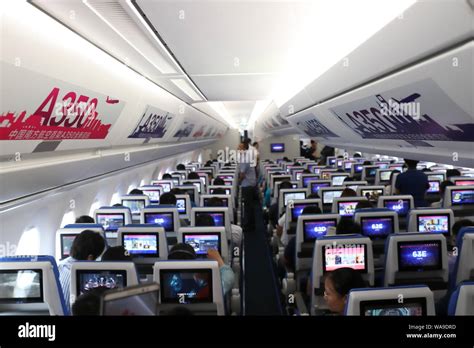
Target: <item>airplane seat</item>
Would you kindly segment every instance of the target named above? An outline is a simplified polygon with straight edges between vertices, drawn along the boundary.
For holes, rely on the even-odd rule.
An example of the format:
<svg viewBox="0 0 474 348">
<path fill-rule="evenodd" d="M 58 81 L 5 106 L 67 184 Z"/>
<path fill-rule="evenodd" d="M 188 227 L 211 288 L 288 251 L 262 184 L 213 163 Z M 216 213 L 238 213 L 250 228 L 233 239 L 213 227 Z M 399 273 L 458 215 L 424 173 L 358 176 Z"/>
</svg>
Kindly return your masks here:
<svg viewBox="0 0 474 348">
<path fill-rule="evenodd" d="M 449 303 L 448 310 L 448 315 L 453 316 L 470 315 L 474 315 L 474 282 L 461 282 L 451 296 Z"/>
<path fill-rule="evenodd" d="M 102 225 L 105 232 L 106 238 L 109 245 L 113 246 L 117 245 L 117 232 L 119 227 L 132 223 L 132 216 L 131 211 L 128 207 L 120 206 L 105 206 L 95 210 L 93 216 L 96 223 Z"/>
<path fill-rule="evenodd" d="M 347 316 L 435 316 L 435 308 L 433 292 L 427 286 L 421 285 L 415 286 L 400 286 L 380 288 L 370 288 L 352 289 L 349 293 L 344 313 Z"/>
<path fill-rule="evenodd" d="M 177 243 L 177 232 L 180 228 L 179 211 L 175 206 L 171 206 L 167 207 L 150 205 L 141 210 L 140 223 L 143 224 L 153 225 L 163 227 L 165 231 L 168 245 L 173 245 Z"/>
<path fill-rule="evenodd" d="M 55 242 L 55 257 L 57 262 L 69 256 L 70 250 L 73 242 L 76 236 L 86 230 L 91 230 L 100 234 L 104 239 L 107 248 L 108 247 L 107 239 L 104 231 L 102 225 L 98 224 L 69 224 L 61 228 L 56 231 Z"/>
<path fill-rule="evenodd" d="M 139 275 L 142 281 L 152 281 L 153 266 L 156 261 L 168 259 L 168 244 L 165 230 L 164 228 L 147 224 L 130 224 L 118 229 L 118 244 L 123 246 L 127 250 L 136 266 Z"/>
<path fill-rule="evenodd" d="M 109 289 L 123 288 L 132 285 L 139 285 L 139 277 L 134 263 L 127 261 L 78 261 L 71 263 L 70 298 L 70 305 L 72 306 L 78 296 L 94 288 L 101 287 L 105 287 Z"/>
<path fill-rule="evenodd" d="M 456 219 L 474 219 L 474 185 L 464 185 L 462 186 L 450 186 L 446 187 L 443 200 L 443 208 L 449 208 L 453 210 L 454 215 Z"/>
<path fill-rule="evenodd" d="M 446 238 L 442 234 L 424 233 L 417 232 L 413 233 L 402 233 L 391 235 L 386 239 L 386 252 L 384 282 L 384 287 L 389 287 L 401 285 L 417 285 L 422 284 L 427 286 L 433 291 L 436 301 L 440 300 L 446 293 L 448 288 L 448 278 L 449 274 L 448 265 L 448 258 Z"/>
<path fill-rule="evenodd" d="M 418 208 L 410 210 L 408 220 L 408 226 L 407 231 L 410 232 L 433 233 L 442 233 L 447 239 L 451 234 L 452 228 L 454 221 L 454 215 L 452 209 L 430 208 Z"/>
<path fill-rule="evenodd" d="M 452 291 L 460 282 L 467 281 L 474 281 L 474 227 L 464 227 L 460 229 L 460 230 L 456 238 L 456 246 L 458 255 L 455 263 L 453 273 L 450 278 L 450 285 L 449 287 Z"/>
<path fill-rule="evenodd" d="M 311 294 L 311 315 L 319 315 L 325 313 L 328 309 L 324 299 L 324 275 L 328 272 L 344 267 L 349 267 L 361 272 L 362 277 L 369 287 L 374 286 L 374 263 L 372 247 L 372 242 L 370 238 L 359 235 L 341 235 L 339 236 L 327 236 L 316 239 L 314 248 L 312 261 Z"/>
<path fill-rule="evenodd" d="M 212 260 L 173 260 L 171 261 L 160 261 L 155 263 L 154 268 L 154 281 L 160 285 L 159 308 L 159 312 L 166 312 L 171 311 L 178 306 L 182 306 L 190 311 L 195 315 L 217 315 L 221 316 L 226 314 L 223 291 L 219 268 L 217 262 Z"/>
<path fill-rule="evenodd" d="M 37 256 L 26 256 L 6 257 L 0 258 L 0 292 L 3 292 L 0 297 L 0 315 L 69 315 L 69 310 L 65 300 L 59 279 L 59 271 L 54 257 L 45 255 L 39 255 Z"/>
<path fill-rule="evenodd" d="M 231 227 L 229 208 L 225 207 L 196 207 L 192 208 L 191 217 L 191 226 L 195 226 L 197 214 L 209 214 L 213 217 L 216 227 L 225 227 L 226 235 L 228 244 L 230 244 L 232 240 L 232 225 Z"/>
</svg>

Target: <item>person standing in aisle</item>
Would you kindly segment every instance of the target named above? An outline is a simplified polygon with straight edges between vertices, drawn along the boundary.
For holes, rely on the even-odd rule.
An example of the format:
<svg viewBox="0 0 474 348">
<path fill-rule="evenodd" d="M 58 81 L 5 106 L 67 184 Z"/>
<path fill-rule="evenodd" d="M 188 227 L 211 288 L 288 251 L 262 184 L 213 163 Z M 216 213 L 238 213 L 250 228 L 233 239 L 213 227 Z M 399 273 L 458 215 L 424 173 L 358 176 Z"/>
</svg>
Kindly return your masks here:
<svg viewBox="0 0 474 348">
<path fill-rule="evenodd" d="M 250 164 L 251 154 L 248 153 L 249 149 L 249 143 L 244 141 L 239 146 L 240 157 L 239 164 L 239 184 L 242 196 L 242 202 L 244 205 L 244 214 L 242 222 L 242 225 L 244 232 L 255 229 L 255 221 L 256 195 L 255 189 L 257 182 L 255 168 Z"/>
</svg>

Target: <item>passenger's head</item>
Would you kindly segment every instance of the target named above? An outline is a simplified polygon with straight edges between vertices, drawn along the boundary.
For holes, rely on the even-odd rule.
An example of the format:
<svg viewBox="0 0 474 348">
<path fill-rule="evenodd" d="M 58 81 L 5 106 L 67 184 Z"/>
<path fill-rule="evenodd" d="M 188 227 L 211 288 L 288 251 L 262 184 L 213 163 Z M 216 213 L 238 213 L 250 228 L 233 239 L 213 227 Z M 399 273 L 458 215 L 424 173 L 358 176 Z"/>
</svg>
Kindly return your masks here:
<svg viewBox="0 0 474 348">
<path fill-rule="evenodd" d="M 134 188 L 136 189 L 132 189 L 129 193 L 129 195 L 142 195 L 144 194 L 142 190 L 138 189 Z"/>
<path fill-rule="evenodd" d="M 215 188 L 217 189 L 213 189 L 213 194 L 225 195 L 226 194 L 226 190 L 223 188 Z"/>
<path fill-rule="evenodd" d="M 87 215 L 83 215 L 77 218 L 76 217 L 75 223 L 95 223 L 94 218 L 91 217 Z"/>
<path fill-rule="evenodd" d="M 404 159 L 405 163 L 409 169 L 416 169 L 416 167 L 419 161 L 418 160 Z"/>
<path fill-rule="evenodd" d="M 322 212 L 321 210 L 318 206 L 314 205 L 310 205 L 308 206 L 307 206 L 303 209 L 301 214 L 304 215 L 308 215 L 321 214 Z"/>
<path fill-rule="evenodd" d="M 257 142 L 255 142 L 252 144 L 253 148 L 254 146 L 257 150 L 259 146 L 259 143 Z"/>
<path fill-rule="evenodd" d="M 224 202 L 221 198 L 217 197 L 213 197 L 209 199 L 207 205 L 209 207 L 225 207 Z"/>
<path fill-rule="evenodd" d="M 165 180 L 170 179 L 171 181 L 172 177 L 170 173 L 166 173 L 162 175 L 162 179 Z"/>
<path fill-rule="evenodd" d="M 70 253 L 73 258 L 77 260 L 94 260 L 98 258 L 104 250 L 105 246 L 105 242 L 103 238 L 99 233 L 90 230 L 86 230 L 77 235 L 72 244 Z"/>
<path fill-rule="evenodd" d="M 182 171 L 186 170 L 185 165 L 183 164 L 179 164 L 176 166 L 176 170 L 178 171 Z"/>
<path fill-rule="evenodd" d="M 225 183 L 223 179 L 221 178 L 215 178 L 213 182 L 213 185 L 217 186 L 221 186 L 225 185 Z"/>
<path fill-rule="evenodd" d="M 193 247 L 187 244 L 183 243 L 179 243 L 175 245 L 174 245 L 168 254 L 168 259 L 171 260 L 189 260 L 196 259 L 197 256 Z"/>
<path fill-rule="evenodd" d="M 101 297 L 103 293 L 109 289 L 105 287 L 98 287 L 88 291 L 77 297 L 76 301 L 72 304 L 72 316 L 99 316 L 100 314 Z"/>
<path fill-rule="evenodd" d="M 168 192 L 173 194 L 176 195 L 180 195 L 184 194 L 184 191 L 181 189 L 177 188 L 173 188 Z"/>
<path fill-rule="evenodd" d="M 357 210 L 361 209 L 365 209 L 374 208 L 372 203 L 370 201 L 366 200 L 358 202 L 355 209 Z"/>
<path fill-rule="evenodd" d="M 200 180 L 200 178 L 198 174 L 199 173 L 194 172 L 190 172 L 188 175 L 188 180 Z"/>
<path fill-rule="evenodd" d="M 175 206 L 177 202 L 177 200 L 175 194 L 170 192 L 165 192 L 167 193 L 163 193 L 160 197 L 160 205 L 170 205 Z"/>
<path fill-rule="evenodd" d="M 215 226 L 215 222 L 213 218 L 210 214 L 198 214 L 200 215 L 196 216 L 195 222 L 195 226 L 197 227 L 202 226 Z"/>
<path fill-rule="evenodd" d="M 355 154 L 354 152 L 353 158 L 361 158 L 361 156 L 362 158 L 361 153 L 357 152 Z"/>
<path fill-rule="evenodd" d="M 314 192 L 307 196 L 307 199 L 318 199 L 321 197 L 317 194 L 319 193 Z"/>
<path fill-rule="evenodd" d="M 450 177 L 461 176 L 461 172 L 457 169 L 448 169 L 446 172 L 446 176 L 449 180 Z"/>
<path fill-rule="evenodd" d="M 328 273 L 324 278 L 324 298 L 330 310 L 335 313 L 343 314 L 346 303 L 348 299 L 348 295 L 351 289 L 367 287 L 360 273 L 350 268 L 340 268 Z"/>
<path fill-rule="evenodd" d="M 346 187 L 342 192 L 340 197 L 357 197 L 357 194 L 353 189 Z"/>
<path fill-rule="evenodd" d="M 456 186 L 455 185 L 452 181 L 448 180 L 444 180 L 446 181 L 441 182 L 440 187 L 440 197 L 443 198 L 444 198 L 444 194 L 446 189 L 446 187 L 452 186 Z"/>
<path fill-rule="evenodd" d="M 462 227 L 474 226 L 474 222 L 472 220 L 468 219 L 463 219 L 454 223 L 452 229 L 452 245 L 454 245 L 456 241 L 457 236 Z"/>
<path fill-rule="evenodd" d="M 336 233 L 337 235 L 348 234 L 361 234 L 362 232 L 361 228 L 359 224 L 353 221 L 354 220 L 350 217 L 341 217 L 341 218 L 336 228 Z"/>
<path fill-rule="evenodd" d="M 106 250 L 102 256 L 101 260 L 104 261 L 132 261 L 132 258 L 128 251 L 122 246 L 113 246 L 115 247 L 110 247 Z"/>
</svg>

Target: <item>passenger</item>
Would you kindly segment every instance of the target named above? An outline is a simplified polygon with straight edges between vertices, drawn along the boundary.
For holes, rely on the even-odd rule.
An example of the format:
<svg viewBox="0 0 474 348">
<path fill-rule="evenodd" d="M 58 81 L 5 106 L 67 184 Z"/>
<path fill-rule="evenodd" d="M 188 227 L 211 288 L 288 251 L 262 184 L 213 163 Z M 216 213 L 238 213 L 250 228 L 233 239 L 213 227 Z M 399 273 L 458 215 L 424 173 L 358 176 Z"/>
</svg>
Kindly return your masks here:
<svg viewBox="0 0 474 348">
<path fill-rule="evenodd" d="M 448 258 L 449 274 L 452 275 L 454 271 L 456 261 L 459 251 L 455 248 L 456 244 L 456 239 L 459 232 L 461 228 L 465 227 L 474 226 L 474 221 L 467 219 L 463 219 L 454 223 L 452 229 L 452 233 L 450 239 L 448 242 L 449 251 L 448 252 Z"/>
<path fill-rule="evenodd" d="M 365 288 L 366 284 L 360 273 L 350 268 L 339 268 L 327 274 L 324 278 L 324 298 L 330 311 L 339 315 L 343 315 L 346 303 L 347 303 L 348 297 L 350 290 L 358 288 Z"/>
<path fill-rule="evenodd" d="M 407 171 L 398 175 L 396 179 L 395 188 L 395 194 L 409 195 L 413 195 L 414 203 L 415 207 L 421 207 L 427 205 L 425 198 L 425 192 L 429 189 L 429 185 L 428 178 L 425 173 L 416 169 L 418 162 L 417 160 L 404 159 L 407 166 Z"/>
<path fill-rule="evenodd" d="M 77 261 L 96 260 L 103 252 L 106 244 L 104 238 L 98 233 L 90 230 L 86 230 L 77 235 L 72 244 L 69 257 L 59 262 L 58 266 L 60 281 L 66 302 L 66 306 L 70 306 L 70 284 L 71 276 L 70 272 L 72 263 Z"/>
<path fill-rule="evenodd" d="M 176 166 L 176 170 L 179 171 L 185 171 L 186 169 L 184 164 L 179 164 Z"/>
<path fill-rule="evenodd" d="M 72 316 L 100 316 L 101 298 L 104 293 L 108 290 L 110 290 L 105 287 L 98 287 L 84 293 L 78 297 L 72 306 Z"/>
<path fill-rule="evenodd" d="M 166 173 L 162 175 L 162 180 L 171 180 L 172 178 L 171 174 L 167 173 Z"/>
<path fill-rule="evenodd" d="M 136 189 L 132 189 L 129 193 L 129 195 L 142 195 L 144 194 L 142 190 L 138 189 L 134 188 Z"/>
<path fill-rule="evenodd" d="M 231 224 L 231 237 L 233 245 L 234 246 L 241 246 L 242 239 L 242 235 L 243 231 L 241 227 L 237 225 L 233 224 Z M 212 197 L 209 201 L 207 206 L 210 207 L 224 207 L 224 203 L 222 199 L 217 197 Z M 233 214 L 233 212 L 229 212 L 229 214 Z"/>
<path fill-rule="evenodd" d="M 206 226 L 211 226 L 211 227 L 215 226 L 215 222 L 213 218 L 210 214 L 199 214 L 196 218 L 195 222 L 195 226 L 197 227 Z"/>
<path fill-rule="evenodd" d="M 356 211 L 362 209 L 369 209 L 374 208 L 373 204 L 369 201 L 367 200 L 362 201 L 358 202 L 355 208 Z"/>
<path fill-rule="evenodd" d="M 190 172 L 188 175 L 188 180 L 200 180 L 200 175 L 199 177 L 198 173 L 194 172 Z"/>
<path fill-rule="evenodd" d="M 292 184 L 288 180 L 284 180 L 278 187 L 278 191 L 274 196 L 273 200 L 268 213 L 269 213 L 269 218 L 271 225 L 272 228 L 275 228 L 278 223 L 279 218 L 278 209 L 278 196 L 281 189 L 288 189 L 292 188 Z"/>
<path fill-rule="evenodd" d="M 89 223 L 95 223 L 95 219 L 87 215 L 83 215 L 77 218 L 76 217 L 75 223 L 82 223 L 80 224 Z"/>
<path fill-rule="evenodd" d="M 221 178 L 215 178 L 213 182 L 213 185 L 218 186 L 224 186 L 225 184 L 224 180 Z"/>
<path fill-rule="evenodd" d="M 446 177 L 448 181 L 451 177 L 461 176 L 461 172 L 457 169 L 448 169 L 446 172 Z"/>
<path fill-rule="evenodd" d="M 357 197 L 357 194 L 353 189 L 346 187 L 342 192 L 340 197 Z"/>
<path fill-rule="evenodd" d="M 109 247 L 104 253 L 101 258 L 101 261 L 132 261 L 132 258 L 129 252 L 122 246 L 115 246 L 113 247 Z"/>
<path fill-rule="evenodd" d="M 226 190 L 223 188 L 217 188 L 213 190 L 213 194 L 218 195 L 226 195 Z"/>
<path fill-rule="evenodd" d="M 218 251 L 209 248 L 208 253 L 208 259 L 214 260 L 218 262 L 220 273 L 222 286 L 224 295 L 230 292 L 233 286 L 234 282 L 234 273 L 230 266 L 226 265 Z M 187 244 L 182 243 L 178 243 L 172 247 L 168 255 L 168 260 L 192 260 L 197 258 L 194 248 Z"/>
<path fill-rule="evenodd" d="M 455 185 L 452 181 L 446 180 L 440 183 L 440 191 L 439 196 L 440 194 L 440 200 L 431 204 L 431 207 L 435 208 L 439 208 L 443 207 L 444 201 L 444 196 L 446 189 L 446 187 L 452 186 L 456 186 Z"/>
<path fill-rule="evenodd" d="M 362 232 L 361 226 L 357 223 L 353 221 L 352 217 L 341 217 L 340 221 L 339 222 L 336 227 L 336 235 L 351 234 L 361 234 Z"/>
<path fill-rule="evenodd" d="M 162 206 L 176 206 L 177 200 L 175 194 L 170 191 L 170 192 L 163 193 L 160 197 L 159 205 Z"/>
<path fill-rule="evenodd" d="M 354 160 L 356 158 L 362 158 L 362 156 L 360 152 L 355 152 L 353 156 Z"/>
<path fill-rule="evenodd" d="M 244 205 L 244 214 L 242 218 L 243 229 L 247 232 L 255 230 L 255 210 L 257 206 L 257 200 L 258 202 L 256 187 L 257 183 L 256 178 L 256 173 L 255 168 L 251 166 L 251 163 L 243 161 L 239 162 L 239 182 L 241 190 L 242 201 Z M 240 151 L 249 151 L 248 143 L 242 143 L 240 146 Z"/>
</svg>

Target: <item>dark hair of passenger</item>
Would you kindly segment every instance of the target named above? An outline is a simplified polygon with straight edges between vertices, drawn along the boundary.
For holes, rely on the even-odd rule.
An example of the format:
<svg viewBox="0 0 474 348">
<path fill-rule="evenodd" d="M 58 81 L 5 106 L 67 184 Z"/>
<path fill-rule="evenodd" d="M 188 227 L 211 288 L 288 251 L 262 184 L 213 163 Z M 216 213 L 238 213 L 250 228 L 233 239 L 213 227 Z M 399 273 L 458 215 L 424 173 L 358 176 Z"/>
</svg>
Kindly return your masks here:
<svg viewBox="0 0 474 348">
<path fill-rule="evenodd" d="M 187 244 L 183 243 L 178 243 L 173 246 L 168 254 L 168 260 L 191 260 L 196 259 L 197 256 L 193 247 Z"/>
<path fill-rule="evenodd" d="M 362 201 L 358 202 L 355 208 L 356 210 L 361 209 L 367 209 L 374 208 L 373 204 L 369 201 L 367 200 Z"/>
<path fill-rule="evenodd" d="M 470 226 L 474 226 L 474 222 L 471 220 L 467 219 L 463 219 L 454 223 L 452 229 L 452 233 L 453 237 L 456 237 L 461 229 L 461 228 Z"/>
<path fill-rule="evenodd" d="M 94 260 L 98 258 L 103 251 L 105 247 L 105 242 L 103 238 L 99 233 L 89 230 L 85 230 L 78 235 L 74 240 L 72 244 L 70 254 L 74 259 L 83 261 L 84 260 Z"/>
<path fill-rule="evenodd" d="M 88 291 L 77 297 L 76 301 L 72 305 L 72 316 L 100 316 L 101 295 L 109 289 L 105 287 L 98 287 Z"/>
<path fill-rule="evenodd" d="M 345 170 L 341 168 L 339 168 L 339 170 L 338 168 L 336 172 L 339 173 L 345 173 Z"/>
<path fill-rule="evenodd" d="M 448 169 L 446 172 L 446 177 L 448 178 L 457 176 L 461 176 L 461 172 L 457 169 Z"/>
<path fill-rule="evenodd" d="M 352 217 L 341 217 L 340 221 L 339 222 L 336 227 L 336 235 L 349 234 L 360 234 L 362 233 L 361 226 L 357 223 L 353 221 Z"/>
<path fill-rule="evenodd" d="M 208 226 L 212 227 L 215 226 L 215 222 L 213 218 L 210 214 L 201 214 L 197 216 L 196 217 L 195 222 L 195 226 L 198 227 L 204 226 Z"/>
<path fill-rule="evenodd" d="M 361 158 L 362 156 L 359 152 L 355 152 L 357 153 L 354 153 L 353 158 Z"/>
<path fill-rule="evenodd" d="M 312 174 L 310 170 L 308 169 L 304 169 L 302 173 L 303 174 Z"/>
<path fill-rule="evenodd" d="M 224 207 L 224 202 L 221 198 L 217 197 L 213 197 L 209 199 L 207 205 L 209 207 Z"/>
<path fill-rule="evenodd" d="M 455 186 L 455 185 L 452 181 L 448 180 L 446 180 L 440 183 L 440 197 L 443 198 L 446 188 L 447 187 L 451 186 Z"/>
<path fill-rule="evenodd" d="M 423 167 L 422 172 L 430 172 L 432 171 L 428 168 L 424 168 Z"/>
<path fill-rule="evenodd" d="M 213 161 L 209 160 L 205 163 L 205 165 L 203 166 L 207 167 L 211 166 L 213 163 Z"/>
<path fill-rule="evenodd" d="M 340 197 L 357 197 L 357 194 L 353 189 L 346 187 L 342 192 Z"/>
<path fill-rule="evenodd" d="M 179 195 L 184 194 L 184 191 L 181 189 L 177 188 L 173 188 L 168 192 L 173 194 L 175 195 Z"/>
<path fill-rule="evenodd" d="M 304 215 L 308 215 L 321 214 L 322 212 L 321 210 L 318 206 L 314 205 L 310 205 L 308 206 L 307 206 L 303 209 L 301 214 Z"/>
<path fill-rule="evenodd" d="M 178 171 L 182 171 L 186 170 L 185 165 L 183 164 L 179 164 L 176 166 L 176 170 Z"/>
<path fill-rule="evenodd" d="M 172 179 L 172 177 L 170 173 L 166 173 L 162 175 L 162 179 L 164 180 L 165 179 Z"/>
<path fill-rule="evenodd" d="M 217 186 L 221 186 L 225 185 L 225 181 L 221 178 L 215 178 L 213 182 L 213 185 Z"/>
<path fill-rule="evenodd" d="M 226 190 L 223 188 L 215 188 L 217 189 L 213 189 L 213 194 L 220 194 L 224 195 L 226 194 Z"/>
<path fill-rule="evenodd" d="M 124 206 L 120 203 L 116 203 L 112 205 L 114 206 L 112 207 L 122 207 Z"/>
<path fill-rule="evenodd" d="M 109 247 L 104 253 L 101 258 L 101 261 L 132 261 L 132 258 L 128 251 L 122 246 L 115 246 L 113 247 Z"/>
<path fill-rule="evenodd" d="M 279 186 L 280 191 L 282 189 L 291 189 L 292 187 L 292 183 L 288 180 L 284 180 L 284 182 L 283 180 Z"/>
<path fill-rule="evenodd" d="M 416 167 L 419 162 L 418 160 L 404 159 L 405 163 L 408 167 L 408 168 L 412 169 L 416 169 Z"/>
<path fill-rule="evenodd" d="M 329 279 L 331 281 L 335 291 L 342 297 L 348 295 L 351 289 L 360 288 L 365 288 L 366 284 L 362 277 L 360 273 L 351 268 L 345 267 L 344 268 L 340 268 L 328 273 L 325 277 L 325 279 Z"/>
<path fill-rule="evenodd" d="M 129 193 L 129 195 L 142 195 L 144 194 L 142 190 L 135 188 L 136 189 L 132 189 Z"/>
<path fill-rule="evenodd" d="M 176 195 L 170 192 L 166 192 L 160 196 L 160 202 L 159 200 L 160 205 L 170 205 L 175 206 L 177 202 Z"/>
<path fill-rule="evenodd" d="M 319 199 L 320 197 L 318 193 L 314 192 L 307 196 L 307 199 Z"/>
<path fill-rule="evenodd" d="M 77 218 L 76 217 L 75 223 L 95 223 L 95 219 L 87 215 L 83 215 Z"/>
<path fill-rule="evenodd" d="M 198 173 L 194 172 L 190 172 L 188 175 L 187 179 L 190 180 L 200 180 L 200 175 L 199 177 Z"/>
<path fill-rule="evenodd" d="M 348 176 L 344 178 L 343 182 L 348 182 L 355 181 L 355 179 L 349 176 Z"/>
<path fill-rule="evenodd" d="M 283 156 L 283 161 L 288 162 L 290 162 L 289 158 L 285 156 L 284 158 Z"/>
<path fill-rule="evenodd" d="M 372 162 L 368 160 L 367 160 L 363 162 L 363 165 L 372 165 Z"/>
</svg>

